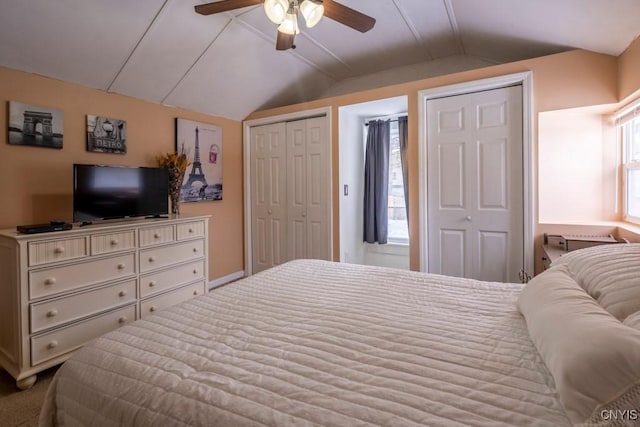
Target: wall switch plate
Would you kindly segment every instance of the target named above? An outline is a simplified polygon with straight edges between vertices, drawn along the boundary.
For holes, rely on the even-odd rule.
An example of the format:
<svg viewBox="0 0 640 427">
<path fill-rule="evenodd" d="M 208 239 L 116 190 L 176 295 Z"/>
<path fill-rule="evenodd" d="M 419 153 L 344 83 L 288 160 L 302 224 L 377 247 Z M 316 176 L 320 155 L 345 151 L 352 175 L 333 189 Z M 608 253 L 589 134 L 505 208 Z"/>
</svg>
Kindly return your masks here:
<svg viewBox="0 0 640 427">
<path fill-rule="evenodd" d="M 349 188 L 349 186 L 345 184 L 343 187 L 343 192 L 344 196 L 348 196 Z"/>
</svg>

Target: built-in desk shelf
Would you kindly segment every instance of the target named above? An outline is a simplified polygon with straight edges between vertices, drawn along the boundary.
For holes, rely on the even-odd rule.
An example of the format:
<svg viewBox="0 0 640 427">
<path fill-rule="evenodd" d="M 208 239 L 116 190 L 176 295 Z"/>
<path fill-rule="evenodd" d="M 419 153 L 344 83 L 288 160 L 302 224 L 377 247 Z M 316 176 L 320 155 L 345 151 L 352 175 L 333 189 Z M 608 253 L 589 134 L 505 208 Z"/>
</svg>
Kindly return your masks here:
<svg viewBox="0 0 640 427">
<path fill-rule="evenodd" d="M 545 270 L 549 268 L 552 262 L 558 259 L 565 254 L 571 251 L 598 245 L 622 243 L 628 243 L 627 239 L 615 239 L 612 235 L 602 236 L 590 236 L 562 234 L 549 234 L 545 233 L 543 243 L 543 253 L 542 257 L 543 265 Z"/>
</svg>

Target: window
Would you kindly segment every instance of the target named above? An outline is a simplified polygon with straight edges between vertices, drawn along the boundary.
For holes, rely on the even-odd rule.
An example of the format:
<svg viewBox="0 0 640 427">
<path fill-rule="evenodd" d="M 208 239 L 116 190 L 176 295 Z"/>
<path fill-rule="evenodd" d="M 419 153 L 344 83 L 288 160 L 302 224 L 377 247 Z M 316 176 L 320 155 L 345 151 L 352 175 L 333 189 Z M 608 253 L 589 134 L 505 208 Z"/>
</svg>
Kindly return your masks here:
<svg viewBox="0 0 640 427">
<path fill-rule="evenodd" d="M 640 116 L 635 116 L 629 120 L 623 121 L 621 125 L 621 132 L 623 151 L 624 197 L 624 214 L 625 220 L 636 223 L 640 223 Z"/>
<path fill-rule="evenodd" d="M 381 118 L 374 118 L 367 120 L 390 120 L 389 172 L 388 177 L 387 218 L 387 243 L 402 245 L 409 245 L 409 237 L 402 167 L 399 138 L 399 130 L 397 116 L 387 117 Z M 365 127 L 363 146 L 365 153 L 366 151 L 367 131 Z"/>
<path fill-rule="evenodd" d="M 405 199 L 404 186 L 400 152 L 398 126 L 397 120 L 390 122 L 390 141 L 389 164 L 388 208 L 388 242 L 391 243 L 408 245 L 409 240 L 408 226 Z"/>
</svg>

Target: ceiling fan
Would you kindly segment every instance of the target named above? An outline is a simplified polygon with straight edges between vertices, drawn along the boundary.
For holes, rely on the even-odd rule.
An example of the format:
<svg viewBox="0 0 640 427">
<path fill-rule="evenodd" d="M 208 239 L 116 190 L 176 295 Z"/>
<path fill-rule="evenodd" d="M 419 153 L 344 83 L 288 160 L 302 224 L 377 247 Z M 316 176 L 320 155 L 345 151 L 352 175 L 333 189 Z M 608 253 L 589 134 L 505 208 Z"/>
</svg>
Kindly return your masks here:
<svg viewBox="0 0 640 427">
<path fill-rule="evenodd" d="M 280 50 L 295 49 L 294 36 L 300 32 L 298 24 L 298 13 L 302 14 L 307 28 L 315 26 L 320 20 L 324 16 L 363 33 L 371 30 L 377 21 L 371 17 L 339 3 L 333 0 L 222 0 L 195 6 L 195 12 L 204 15 L 209 15 L 264 3 L 265 13 L 272 22 L 278 25 L 276 49 Z"/>
</svg>

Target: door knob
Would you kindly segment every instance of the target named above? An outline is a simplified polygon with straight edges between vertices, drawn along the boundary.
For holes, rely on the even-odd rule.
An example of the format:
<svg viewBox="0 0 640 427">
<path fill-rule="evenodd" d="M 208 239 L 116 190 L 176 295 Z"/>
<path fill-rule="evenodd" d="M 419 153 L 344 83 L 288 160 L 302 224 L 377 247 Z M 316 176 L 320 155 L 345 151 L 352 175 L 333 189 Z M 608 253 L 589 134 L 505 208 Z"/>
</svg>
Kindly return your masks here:
<svg viewBox="0 0 640 427">
<path fill-rule="evenodd" d="M 306 217 L 307 213 L 306 215 L 306 212 L 303 212 L 302 215 L 302 217 Z"/>
<path fill-rule="evenodd" d="M 272 210 L 270 208 L 268 211 L 269 216 L 270 215 L 272 214 Z"/>
<path fill-rule="evenodd" d="M 471 221 L 472 219 L 472 217 L 470 216 L 466 216 L 465 220 L 467 221 Z"/>
</svg>

